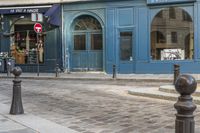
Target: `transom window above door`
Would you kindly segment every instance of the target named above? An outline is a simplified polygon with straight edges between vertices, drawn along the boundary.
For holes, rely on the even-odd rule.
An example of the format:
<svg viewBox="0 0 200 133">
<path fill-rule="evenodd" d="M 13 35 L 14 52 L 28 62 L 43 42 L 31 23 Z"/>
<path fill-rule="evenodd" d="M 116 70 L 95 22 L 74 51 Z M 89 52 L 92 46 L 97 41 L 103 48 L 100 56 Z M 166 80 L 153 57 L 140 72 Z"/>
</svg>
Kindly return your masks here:
<svg viewBox="0 0 200 133">
<path fill-rule="evenodd" d="M 83 15 L 79 17 L 75 20 L 75 24 L 74 29 L 75 31 L 80 30 L 99 30 L 103 29 L 101 27 L 101 25 L 98 21 L 98 20 L 91 16 L 87 15 Z"/>
<path fill-rule="evenodd" d="M 97 19 L 92 16 L 88 15 L 82 15 L 75 19 L 74 26 L 74 45 L 74 50 L 102 50 L 103 42 L 102 38 L 103 38 L 102 34 L 102 30 L 101 25 Z"/>
</svg>

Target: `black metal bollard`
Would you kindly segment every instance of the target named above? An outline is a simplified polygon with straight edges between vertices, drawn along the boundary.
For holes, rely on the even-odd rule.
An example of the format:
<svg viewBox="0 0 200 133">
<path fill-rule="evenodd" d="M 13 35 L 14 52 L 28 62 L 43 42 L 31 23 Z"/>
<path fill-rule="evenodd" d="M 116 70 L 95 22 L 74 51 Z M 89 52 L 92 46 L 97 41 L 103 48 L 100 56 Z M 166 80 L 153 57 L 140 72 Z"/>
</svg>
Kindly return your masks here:
<svg viewBox="0 0 200 133">
<path fill-rule="evenodd" d="M 55 77 L 59 77 L 60 67 L 59 69 L 59 64 L 56 64 L 55 73 Z"/>
<path fill-rule="evenodd" d="M 13 95 L 11 108 L 10 110 L 10 114 L 16 115 L 19 114 L 23 114 L 24 112 L 22 103 L 21 92 L 21 80 L 19 78 L 20 74 L 21 76 L 22 70 L 20 67 L 14 67 L 13 71 L 12 69 L 12 73 L 13 73 L 15 77 L 13 81 Z"/>
<path fill-rule="evenodd" d="M 196 81 L 192 76 L 188 75 L 180 75 L 176 81 L 175 86 L 176 91 L 181 94 L 180 95 L 178 98 L 178 100 L 174 105 L 174 106 L 177 111 L 175 125 L 175 133 L 195 133 L 195 124 L 194 117 L 193 113 L 196 108 L 196 106 L 193 102 L 193 100 L 191 96 L 191 94 L 195 92 L 197 86 L 197 82 Z"/>
<path fill-rule="evenodd" d="M 10 63 L 8 59 L 6 59 L 7 61 L 6 60 L 7 65 L 6 63 L 7 67 L 7 76 L 10 77 L 11 75 L 11 61 Z"/>
<path fill-rule="evenodd" d="M 176 64 L 174 64 L 174 79 L 173 83 L 175 86 L 175 83 L 177 79 L 177 78 L 180 74 L 180 65 Z"/>
<path fill-rule="evenodd" d="M 112 75 L 113 79 L 116 79 L 116 65 L 113 65 L 113 77 Z"/>
</svg>

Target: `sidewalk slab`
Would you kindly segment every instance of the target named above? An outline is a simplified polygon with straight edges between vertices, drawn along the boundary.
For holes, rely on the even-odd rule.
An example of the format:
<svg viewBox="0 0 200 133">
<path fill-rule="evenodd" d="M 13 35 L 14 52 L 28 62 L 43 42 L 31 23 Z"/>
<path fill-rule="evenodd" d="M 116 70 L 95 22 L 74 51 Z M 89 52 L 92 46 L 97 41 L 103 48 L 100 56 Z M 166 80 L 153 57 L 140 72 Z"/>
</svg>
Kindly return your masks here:
<svg viewBox="0 0 200 133">
<path fill-rule="evenodd" d="M 26 114 L 16 115 L 12 115 L 8 114 L 9 110 L 9 106 L 8 106 L 4 104 L 0 103 L 0 115 L 6 118 L 10 121 L 15 121 L 13 122 L 18 123 L 16 133 L 35 133 L 78 133 L 78 132 L 68 128 L 55 123 L 50 121 L 36 116 L 31 114 Z M 15 125 L 11 123 L 11 125 L 8 123 L 6 128 L 10 129 L 10 126 Z M 26 129 L 33 129 L 31 130 L 35 132 L 25 132 L 29 130 Z M 3 133 L 8 133 L 5 131 L 1 133 Z M 1 131 L 0 129 L 0 133 L 2 132 Z M 19 131 L 19 132 L 17 131 L 18 129 Z M 1 124 L 1 119 L 0 122 Z M 16 132 L 11 132 L 14 133 Z M 1 129 L 1 125 L 0 128 Z M 27 128 L 24 128 L 25 127 Z"/>
<path fill-rule="evenodd" d="M 35 131 L 33 131 L 33 130 L 22 125 L 12 120 L 8 119 L 9 118 L 2 116 L 0 113 L 0 133 L 35 133 Z"/>
<path fill-rule="evenodd" d="M 157 87 L 139 87 L 136 89 L 132 89 L 128 90 L 128 94 L 139 96 L 142 96 L 147 97 L 160 99 L 167 100 L 176 101 L 178 96 L 179 96 L 178 94 L 168 93 L 163 92 L 159 91 Z"/>
<path fill-rule="evenodd" d="M 162 99 L 164 100 L 177 101 L 177 99 L 180 95 L 177 93 L 170 93 L 161 91 L 160 92 L 158 87 L 139 87 L 136 89 L 130 89 L 128 90 L 128 94 L 134 95 L 136 96 L 140 96 L 152 98 Z M 198 96 L 193 96 L 193 99 L 195 103 L 200 105 L 200 97 Z"/>
<path fill-rule="evenodd" d="M 174 85 L 170 84 L 172 85 L 163 85 L 159 87 L 159 91 L 169 93 L 176 93 L 177 95 L 177 92 Z M 200 89 L 198 85 L 197 88 L 195 92 L 196 93 L 191 94 L 194 96 L 200 96 Z"/>
</svg>

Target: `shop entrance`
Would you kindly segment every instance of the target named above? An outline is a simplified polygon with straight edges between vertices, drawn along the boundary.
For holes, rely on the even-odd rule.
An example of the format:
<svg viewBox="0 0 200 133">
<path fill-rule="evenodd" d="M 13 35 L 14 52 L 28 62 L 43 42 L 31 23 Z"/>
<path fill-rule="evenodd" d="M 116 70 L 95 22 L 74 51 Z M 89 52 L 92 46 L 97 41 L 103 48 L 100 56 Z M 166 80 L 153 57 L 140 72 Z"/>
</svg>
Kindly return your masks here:
<svg viewBox="0 0 200 133">
<path fill-rule="evenodd" d="M 102 70 L 103 64 L 103 54 L 102 50 L 103 46 L 102 31 L 101 24 L 93 17 L 88 15 L 84 15 L 79 17 L 75 20 L 73 35 L 73 40 L 72 59 L 72 69 L 76 71 L 97 71 Z"/>
</svg>

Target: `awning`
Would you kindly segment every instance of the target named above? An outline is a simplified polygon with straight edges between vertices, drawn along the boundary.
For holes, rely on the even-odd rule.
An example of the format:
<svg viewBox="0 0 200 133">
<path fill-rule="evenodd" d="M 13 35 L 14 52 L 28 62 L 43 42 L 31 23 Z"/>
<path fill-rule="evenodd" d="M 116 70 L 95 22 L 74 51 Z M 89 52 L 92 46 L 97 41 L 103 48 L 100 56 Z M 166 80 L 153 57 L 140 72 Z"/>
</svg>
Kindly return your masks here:
<svg viewBox="0 0 200 133">
<path fill-rule="evenodd" d="M 48 18 L 48 22 L 53 25 L 60 26 L 61 24 L 61 8 L 60 4 L 55 4 L 50 8 L 49 9 L 44 15 L 45 16 L 49 17 Z"/>
<path fill-rule="evenodd" d="M 11 14 L 26 13 L 44 13 L 48 11 L 49 9 L 50 7 L 51 9 L 51 5 L 48 5 L 44 6 L 33 6 L 19 7 L 1 7 L 0 10 L 0 14 Z"/>
</svg>

